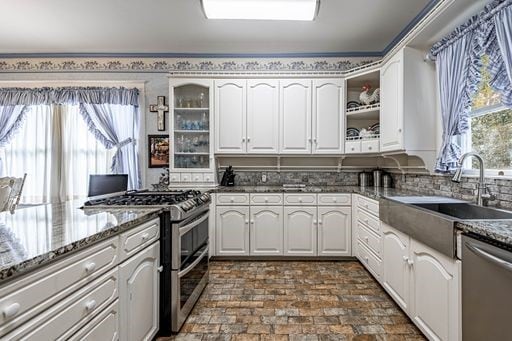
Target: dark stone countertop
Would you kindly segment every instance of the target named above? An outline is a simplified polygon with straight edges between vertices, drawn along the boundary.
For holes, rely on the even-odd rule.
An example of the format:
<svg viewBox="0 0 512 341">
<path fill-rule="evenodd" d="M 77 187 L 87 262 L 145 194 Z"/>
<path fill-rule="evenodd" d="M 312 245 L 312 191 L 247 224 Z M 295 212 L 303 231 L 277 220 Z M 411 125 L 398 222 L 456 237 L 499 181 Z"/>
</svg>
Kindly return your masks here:
<svg viewBox="0 0 512 341">
<path fill-rule="evenodd" d="M 432 196 L 428 194 L 407 190 L 403 190 L 392 188 L 382 188 L 351 186 L 307 186 L 302 190 L 283 190 L 282 186 L 236 186 L 232 187 L 218 187 L 211 191 L 217 193 L 336 193 L 355 193 L 360 194 L 372 199 L 378 200 L 381 198 L 401 196 Z M 508 220 L 470 220 L 457 222 L 455 227 L 466 233 L 472 233 L 491 240 L 497 241 L 512 247 L 512 219 Z"/>
<path fill-rule="evenodd" d="M 26 273 L 40 266 L 61 258 L 69 253 L 82 249 L 132 228 L 144 222 L 157 217 L 162 209 L 131 209 L 125 208 L 80 210 L 83 201 L 70 201 L 64 203 L 43 205 L 17 209 L 12 215 L 8 212 L 0 212 L 0 283 Z"/>
<path fill-rule="evenodd" d="M 357 193 L 376 200 L 382 197 L 401 196 L 420 196 L 425 195 L 418 192 L 400 190 L 393 188 L 371 187 L 348 186 L 342 185 L 337 186 L 331 185 L 326 186 L 307 186 L 301 189 L 291 189 L 291 188 L 284 190 L 282 186 L 234 186 L 230 187 L 224 186 L 220 186 L 210 191 L 213 193 Z"/>
</svg>

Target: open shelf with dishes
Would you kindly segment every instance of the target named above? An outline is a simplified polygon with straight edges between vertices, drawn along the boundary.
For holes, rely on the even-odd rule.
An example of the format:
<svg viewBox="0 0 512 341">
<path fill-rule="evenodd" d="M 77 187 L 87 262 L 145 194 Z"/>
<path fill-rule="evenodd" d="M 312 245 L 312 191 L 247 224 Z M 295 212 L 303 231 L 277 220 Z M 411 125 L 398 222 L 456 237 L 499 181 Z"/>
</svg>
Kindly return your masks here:
<svg viewBox="0 0 512 341">
<path fill-rule="evenodd" d="M 362 153 L 377 153 L 380 149 L 380 76 L 379 69 L 360 74 L 346 80 L 347 90 L 347 105 L 345 111 L 346 124 L 345 145 L 345 153 L 349 154 Z"/>
<path fill-rule="evenodd" d="M 214 166 L 213 162 L 212 135 L 211 125 L 212 119 L 211 113 L 213 90 L 211 80 L 195 79 L 170 79 L 171 109 L 171 137 L 170 179 L 177 179 L 177 182 L 189 182 L 195 179 L 213 179 Z M 197 174 L 192 176 L 189 174 Z"/>
</svg>

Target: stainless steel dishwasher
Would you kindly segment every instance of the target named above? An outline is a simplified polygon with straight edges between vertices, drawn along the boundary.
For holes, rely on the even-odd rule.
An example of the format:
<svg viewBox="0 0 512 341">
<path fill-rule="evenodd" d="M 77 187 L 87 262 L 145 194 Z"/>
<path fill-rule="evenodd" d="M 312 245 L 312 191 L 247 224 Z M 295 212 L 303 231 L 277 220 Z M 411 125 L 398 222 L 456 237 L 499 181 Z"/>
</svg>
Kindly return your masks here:
<svg viewBox="0 0 512 341">
<path fill-rule="evenodd" d="M 462 256 L 462 337 L 464 341 L 497 340 L 512 340 L 511 327 L 510 329 L 511 317 L 510 310 L 512 306 L 512 248 L 480 240 L 467 236 L 462 236 L 463 247 Z"/>
</svg>

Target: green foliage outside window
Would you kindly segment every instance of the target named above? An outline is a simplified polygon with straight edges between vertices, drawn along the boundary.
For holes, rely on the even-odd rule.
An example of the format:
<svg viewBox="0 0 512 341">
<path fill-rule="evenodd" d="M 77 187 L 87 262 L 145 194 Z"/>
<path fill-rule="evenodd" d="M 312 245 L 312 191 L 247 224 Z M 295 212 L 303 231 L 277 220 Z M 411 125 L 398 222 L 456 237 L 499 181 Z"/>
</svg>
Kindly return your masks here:
<svg viewBox="0 0 512 341">
<path fill-rule="evenodd" d="M 488 169 L 495 169 L 499 170 L 512 169 L 512 110 L 506 108 L 505 110 L 491 111 L 479 116 L 475 116 L 471 118 L 471 146 L 474 151 L 482 155 Z M 483 61 L 482 79 L 478 91 L 473 99 L 472 106 L 472 110 L 483 110 L 487 107 L 498 105 L 500 104 L 500 95 L 493 90 L 489 84 L 490 76 L 487 70 L 488 59 L 485 57 Z M 476 160 L 473 160 L 472 168 L 478 168 Z"/>
</svg>

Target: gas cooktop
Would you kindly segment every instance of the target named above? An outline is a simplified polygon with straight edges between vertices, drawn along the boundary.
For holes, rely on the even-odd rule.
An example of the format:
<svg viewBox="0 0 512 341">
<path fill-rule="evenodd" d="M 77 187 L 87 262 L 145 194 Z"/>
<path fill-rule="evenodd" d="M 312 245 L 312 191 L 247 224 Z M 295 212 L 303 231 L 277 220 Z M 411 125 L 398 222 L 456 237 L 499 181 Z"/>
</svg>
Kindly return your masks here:
<svg viewBox="0 0 512 341">
<path fill-rule="evenodd" d="M 139 208 L 146 207 L 160 207 L 165 208 L 171 211 L 172 220 L 182 219 L 199 209 L 203 208 L 210 203 L 211 199 L 209 193 L 202 193 L 197 190 L 178 190 L 176 191 L 163 192 L 141 191 L 135 191 L 92 199 L 84 203 L 84 208 L 114 208 L 118 206 Z"/>
</svg>

